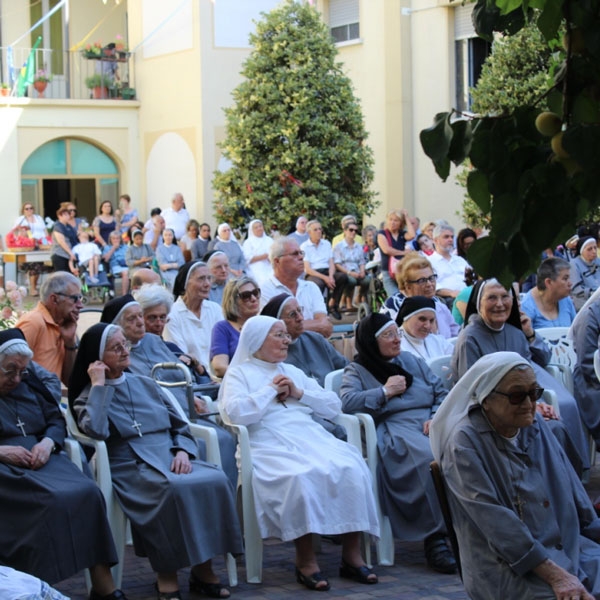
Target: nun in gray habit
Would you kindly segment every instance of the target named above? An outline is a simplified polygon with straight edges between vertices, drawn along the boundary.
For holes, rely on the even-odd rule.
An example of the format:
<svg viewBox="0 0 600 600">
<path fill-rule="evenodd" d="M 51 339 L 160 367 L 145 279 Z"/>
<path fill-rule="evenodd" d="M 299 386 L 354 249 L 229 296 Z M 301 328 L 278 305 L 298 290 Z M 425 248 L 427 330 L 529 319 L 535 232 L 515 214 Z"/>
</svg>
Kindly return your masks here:
<svg viewBox="0 0 600 600">
<path fill-rule="evenodd" d="M 69 385 L 69 403 L 82 432 L 94 438 L 106 441 L 115 493 L 124 513 L 130 519 L 135 550 L 138 556 L 147 556 L 153 569 L 158 575 L 157 586 L 161 600 L 177 598 L 177 569 L 191 565 L 190 589 L 215 597 L 229 597 L 229 590 L 220 584 L 211 567 L 211 558 L 219 554 L 243 552 L 232 487 L 222 470 L 213 465 L 196 460 L 197 446 L 186 424 L 180 420 L 159 386 L 150 378 L 125 372 L 129 362 L 128 345 L 120 327 L 98 322 L 83 335 Z"/>
</svg>

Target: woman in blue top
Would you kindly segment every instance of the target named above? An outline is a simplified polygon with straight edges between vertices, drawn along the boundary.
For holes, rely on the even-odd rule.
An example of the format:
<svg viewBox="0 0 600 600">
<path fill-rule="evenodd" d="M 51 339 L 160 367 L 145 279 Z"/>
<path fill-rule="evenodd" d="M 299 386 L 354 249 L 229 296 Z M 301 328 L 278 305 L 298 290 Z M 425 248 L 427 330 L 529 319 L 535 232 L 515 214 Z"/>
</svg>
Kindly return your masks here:
<svg viewBox="0 0 600 600">
<path fill-rule="evenodd" d="M 521 308 L 530 318 L 534 329 L 549 327 L 569 327 L 574 319 L 576 311 L 570 296 L 572 286 L 570 276 L 570 265 L 566 260 L 556 257 L 551 257 L 542 261 L 537 273 L 537 282 L 536 287 L 531 289 L 526 295 L 521 304 Z"/>
<path fill-rule="evenodd" d="M 223 293 L 222 308 L 225 319 L 216 323 L 212 330 L 210 352 L 210 363 L 215 376 L 223 377 L 237 348 L 242 327 L 249 318 L 258 314 L 260 310 L 260 289 L 254 279 L 243 275 L 240 279 L 230 280 L 226 285 Z"/>
</svg>

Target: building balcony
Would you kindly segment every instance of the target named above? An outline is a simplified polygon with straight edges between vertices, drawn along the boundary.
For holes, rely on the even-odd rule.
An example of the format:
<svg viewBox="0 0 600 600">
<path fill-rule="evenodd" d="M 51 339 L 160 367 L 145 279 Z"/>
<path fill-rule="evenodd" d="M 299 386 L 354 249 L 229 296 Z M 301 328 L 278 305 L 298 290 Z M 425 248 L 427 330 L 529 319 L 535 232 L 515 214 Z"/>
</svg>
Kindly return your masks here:
<svg viewBox="0 0 600 600">
<path fill-rule="evenodd" d="M 94 51 L 58 51 L 45 48 L 37 48 L 34 53 L 35 59 L 34 73 L 38 74 L 41 70 L 50 80 L 41 92 L 39 84 L 27 84 L 19 94 L 18 79 L 21 68 L 25 68 L 31 51 L 31 48 L 14 48 L 0 47 L 0 101 L 14 102 L 23 98 L 31 99 L 56 100 L 136 100 L 133 53 L 125 51 L 98 49 Z"/>
</svg>

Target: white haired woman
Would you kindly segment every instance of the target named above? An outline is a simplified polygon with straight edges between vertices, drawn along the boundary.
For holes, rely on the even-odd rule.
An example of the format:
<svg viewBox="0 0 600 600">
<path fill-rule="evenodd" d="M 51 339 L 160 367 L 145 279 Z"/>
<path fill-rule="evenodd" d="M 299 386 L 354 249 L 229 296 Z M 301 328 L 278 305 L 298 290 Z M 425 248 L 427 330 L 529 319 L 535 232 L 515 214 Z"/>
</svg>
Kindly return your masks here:
<svg viewBox="0 0 600 600">
<path fill-rule="evenodd" d="M 465 374 L 450 393 L 434 417 L 429 431 L 433 453 L 444 475 L 454 525 L 459 543 L 463 580 L 468 595 L 475 600 L 494 598 L 522 598 L 591 600 L 600 596 L 600 523 L 586 492 L 561 448 L 541 417 L 536 414 L 536 401 L 543 392 L 528 361 L 515 352 L 498 352 L 480 358 Z"/>
</svg>

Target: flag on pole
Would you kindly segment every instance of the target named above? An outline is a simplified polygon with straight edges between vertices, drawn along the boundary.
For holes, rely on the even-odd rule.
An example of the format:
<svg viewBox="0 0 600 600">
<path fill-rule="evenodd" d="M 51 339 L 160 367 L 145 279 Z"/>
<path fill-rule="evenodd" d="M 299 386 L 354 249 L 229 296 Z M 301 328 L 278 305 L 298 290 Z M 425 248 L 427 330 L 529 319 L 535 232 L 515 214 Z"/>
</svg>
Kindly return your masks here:
<svg viewBox="0 0 600 600">
<path fill-rule="evenodd" d="M 17 83 L 17 96 L 21 97 L 25 95 L 26 87 L 34 82 L 36 70 L 36 50 L 41 43 L 42 37 L 39 35 L 30 52 L 27 60 L 24 66 L 21 68 Z"/>
</svg>

